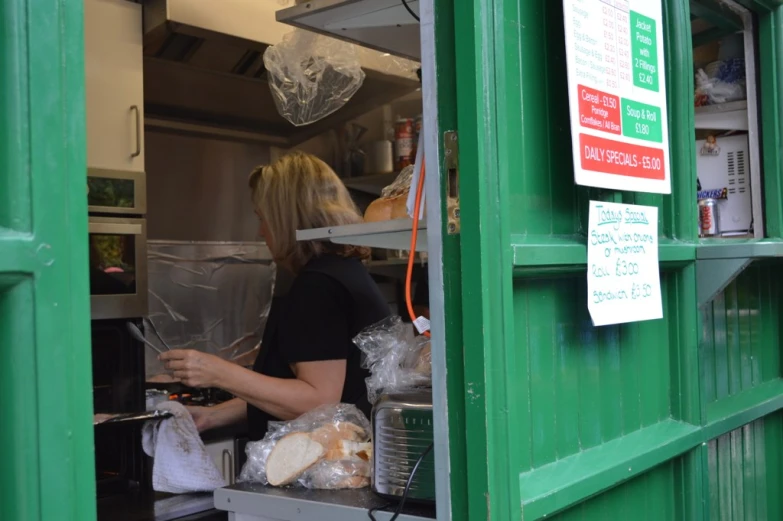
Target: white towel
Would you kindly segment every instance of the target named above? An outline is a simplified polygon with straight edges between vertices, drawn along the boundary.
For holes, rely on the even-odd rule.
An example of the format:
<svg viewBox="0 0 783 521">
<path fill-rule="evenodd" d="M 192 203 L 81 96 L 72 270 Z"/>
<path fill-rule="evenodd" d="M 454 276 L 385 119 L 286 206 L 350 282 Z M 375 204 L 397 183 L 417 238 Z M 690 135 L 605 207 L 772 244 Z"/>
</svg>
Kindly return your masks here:
<svg viewBox="0 0 783 521">
<path fill-rule="evenodd" d="M 185 407 L 177 402 L 165 402 L 158 405 L 156 409 L 169 411 L 175 416 L 163 420 L 146 422 L 142 431 L 142 443 L 145 453 L 153 458 L 153 487 L 154 491 L 172 493 L 211 492 L 224 486 L 224 480 L 212 459 L 207 452 L 191 416 Z"/>
</svg>

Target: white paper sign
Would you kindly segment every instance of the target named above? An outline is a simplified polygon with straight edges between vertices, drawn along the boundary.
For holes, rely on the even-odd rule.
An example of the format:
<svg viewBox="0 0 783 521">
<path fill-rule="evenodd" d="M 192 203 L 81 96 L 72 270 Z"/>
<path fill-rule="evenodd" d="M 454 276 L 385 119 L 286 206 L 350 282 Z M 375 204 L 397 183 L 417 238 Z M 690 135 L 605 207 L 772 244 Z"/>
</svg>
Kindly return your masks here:
<svg viewBox="0 0 783 521">
<path fill-rule="evenodd" d="M 575 177 L 576 184 L 611 189 L 671 194 L 665 75 L 661 0 L 563 0 L 568 76 L 568 84 Z"/>
<path fill-rule="evenodd" d="M 658 208 L 652 207 L 590 201 L 588 244 L 588 309 L 595 326 L 633 322 L 663 318 L 658 257 Z"/>
</svg>

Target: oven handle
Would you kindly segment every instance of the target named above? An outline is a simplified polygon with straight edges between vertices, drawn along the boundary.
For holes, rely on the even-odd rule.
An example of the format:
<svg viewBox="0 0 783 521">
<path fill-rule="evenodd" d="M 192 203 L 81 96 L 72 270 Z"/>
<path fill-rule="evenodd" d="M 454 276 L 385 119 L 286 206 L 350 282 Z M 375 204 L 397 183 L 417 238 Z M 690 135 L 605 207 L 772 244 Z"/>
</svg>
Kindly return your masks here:
<svg viewBox="0 0 783 521">
<path fill-rule="evenodd" d="M 125 223 L 121 224 L 117 223 L 101 223 L 89 222 L 89 233 L 94 234 L 110 234 L 133 235 L 142 235 L 142 224 L 129 224 Z"/>
<path fill-rule="evenodd" d="M 131 111 L 135 112 L 135 132 L 136 146 L 135 150 L 131 155 L 131 159 L 140 156 L 141 152 L 141 124 L 140 111 L 138 105 L 134 105 L 130 107 Z"/>
</svg>

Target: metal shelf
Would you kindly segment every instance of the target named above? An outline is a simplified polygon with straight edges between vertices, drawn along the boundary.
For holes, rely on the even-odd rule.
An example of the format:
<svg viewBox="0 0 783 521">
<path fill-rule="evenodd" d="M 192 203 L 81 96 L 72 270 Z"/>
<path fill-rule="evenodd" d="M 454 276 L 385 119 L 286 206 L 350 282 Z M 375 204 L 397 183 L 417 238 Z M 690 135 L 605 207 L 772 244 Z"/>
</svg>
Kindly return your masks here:
<svg viewBox="0 0 783 521">
<path fill-rule="evenodd" d="M 707 305 L 748 267 L 755 261 L 765 259 L 779 258 L 783 257 L 783 242 L 775 240 L 766 240 L 709 239 L 701 241 L 696 251 L 697 265 L 697 298 L 700 306 Z"/>
<path fill-rule="evenodd" d="M 410 243 L 412 227 L 412 219 L 398 219 L 373 223 L 367 223 L 337 227 L 306 230 L 297 230 L 296 235 L 297 241 L 328 240 L 334 243 L 397 250 L 406 250 L 410 248 Z M 427 238 L 426 233 L 419 233 L 417 243 L 416 252 L 427 252 Z M 418 231 L 426 231 L 426 221 L 421 220 L 418 225 Z"/>
<path fill-rule="evenodd" d="M 343 183 L 347 188 L 373 195 L 380 196 L 383 189 L 394 181 L 398 175 L 398 172 L 375 174 L 351 178 L 342 179 Z"/>
<path fill-rule="evenodd" d="M 372 49 L 417 61 L 421 60 L 419 24 L 405 8 L 400 0 L 313 0 L 276 12 L 276 21 L 357 44 Z M 414 12 L 419 13 L 419 0 L 409 0 L 408 4 Z"/>
<path fill-rule="evenodd" d="M 728 130 L 749 131 L 749 124 L 747 104 L 746 100 L 737 101 L 721 104 L 698 107 L 695 110 L 695 129 L 720 130 Z"/>
</svg>

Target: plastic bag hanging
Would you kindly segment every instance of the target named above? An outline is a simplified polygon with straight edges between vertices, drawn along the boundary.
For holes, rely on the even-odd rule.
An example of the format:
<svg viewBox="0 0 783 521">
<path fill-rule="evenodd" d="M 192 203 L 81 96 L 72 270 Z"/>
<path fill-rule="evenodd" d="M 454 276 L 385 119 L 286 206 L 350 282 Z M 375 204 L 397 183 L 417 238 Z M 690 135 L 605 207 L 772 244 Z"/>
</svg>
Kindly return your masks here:
<svg viewBox="0 0 783 521">
<path fill-rule="evenodd" d="M 264 54 L 264 63 L 267 70 L 271 93 L 279 113 L 295 126 L 304 126 L 317 121 L 337 111 L 355 94 L 362 85 L 365 77 L 354 45 L 307 31 L 295 30 L 284 36 L 282 41 L 278 44 L 268 47 Z"/>
</svg>

